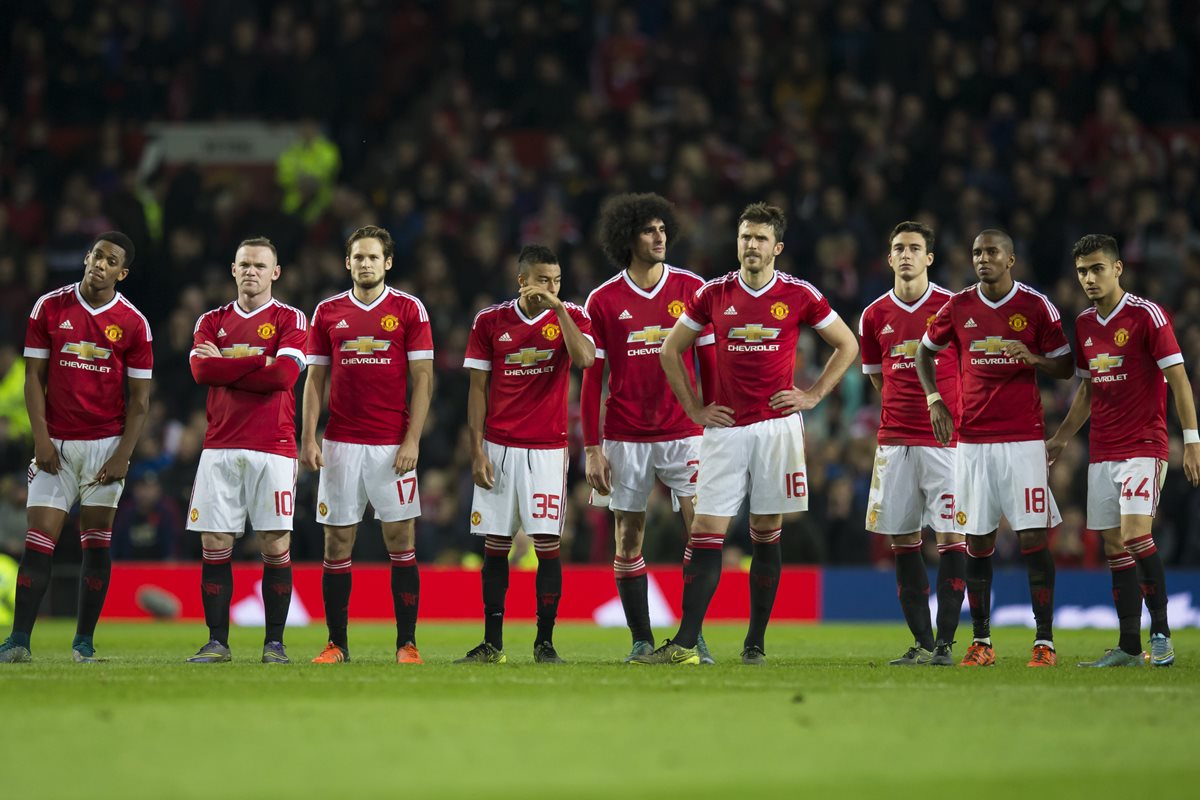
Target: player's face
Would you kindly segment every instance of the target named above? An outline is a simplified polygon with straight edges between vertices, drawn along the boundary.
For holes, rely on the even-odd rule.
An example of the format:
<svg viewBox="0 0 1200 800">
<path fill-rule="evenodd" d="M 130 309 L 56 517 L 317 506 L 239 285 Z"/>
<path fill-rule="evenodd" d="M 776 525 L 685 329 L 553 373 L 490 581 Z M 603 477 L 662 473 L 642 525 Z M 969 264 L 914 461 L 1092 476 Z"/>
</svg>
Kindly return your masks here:
<svg viewBox="0 0 1200 800">
<path fill-rule="evenodd" d="M 741 222 L 738 232 L 738 257 L 740 265 L 749 272 L 755 273 L 772 268 L 775 258 L 782 252 L 784 244 L 775 240 L 774 229 L 771 225 L 764 223 Z"/>
<path fill-rule="evenodd" d="M 350 254 L 346 261 L 347 268 L 350 272 L 355 286 L 368 290 L 373 290 L 385 280 L 386 272 L 392 268 L 393 260 L 385 257 L 382 243 L 377 238 L 363 238 L 352 243 Z"/>
<path fill-rule="evenodd" d="M 635 260 L 648 264 L 656 264 L 662 262 L 665 258 L 667 239 L 665 223 L 660 219 L 655 219 L 650 221 L 637 232 L 632 249 L 632 253 Z"/>
<path fill-rule="evenodd" d="M 111 242 L 98 240 L 84 258 L 85 270 L 83 280 L 90 290 L 106 292 L 112 289 L 116 283 L 124 279 L 129 271 L 124 267 L 126 254 L 125 249 Z"/>
<path fill-rule="evenodd" d="M 257 296 L 270 291 L 271 285 L 280 275 L 280 268 L 271 249 L 263 246 L 243 246 L 237 250 L 232 268 L 232 272 L 238 287 L 239 293 L 250 296 Z"/>
<path fill-rule="evenodd" d="M 989 284 L 999 283 L 1003 281 L 1015 262 L 1015 256 L 1005 239 L 990 234 L 977 237 L 973 245 L 972 256 L 976 275 L 982 283 Z"/>
<path fill-rule="evenodd" d="M 903 232 L 896 235 L 892 240 L 891 246 L 888 257 L 888 262 L 895 274 L 903 280 L 912 280 L 924 274 L 933 261 L 933 254 L 927 252 L 925 238 L 918 232 Z"/>
<path fill-rule="evenodd" d="M 518 279 L 520 287 L 533 286 L 542 289 L 557 297 L 561 286 L 561 267 L 556 264 L 535 264 L 530 266 L 527 272 L 519 275 Z M 543 306 L 535 297 L 530 299 L 530 304 L 535 307 Z"/>
<path fill-rule="evenodd" d="M 1119 289 L 1119 277 L 1123 271 L 1123 263 L 1119 260 L 1113 261 L 1100 250 L 1077 258 L 1075 264 L 1077 277 L 1089 299 L 1095 302 L 1111 296 Z"/>
</svg>

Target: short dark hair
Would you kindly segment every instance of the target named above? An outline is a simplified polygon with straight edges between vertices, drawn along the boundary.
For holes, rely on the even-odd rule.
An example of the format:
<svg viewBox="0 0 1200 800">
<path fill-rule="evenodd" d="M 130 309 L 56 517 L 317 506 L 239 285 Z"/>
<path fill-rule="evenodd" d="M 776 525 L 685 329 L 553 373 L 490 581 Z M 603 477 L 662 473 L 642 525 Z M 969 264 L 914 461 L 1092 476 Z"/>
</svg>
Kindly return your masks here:
<svg viewBox="0 0 1200 800">
<path fill-rule="evenodd" d="M 1113 262 L 1120 261 L 1120 255 L 1117 240 L 1112 236 L 1105 234 L 1088 234 L 1079 239 L 1073 247 L 1072 252 L 1073 261 L 1093 253 L 1100 251 Z"/>
<path fill-rule="evenodd" d="M 127 269 L 131 266 L 135 259 L 136 253 L 135 247 L 131 239 L 124 233 L 117 231 L 108 231 L 98 235 L 92 245 L 93 249 L 95 244 L 101 241 L 107 241 L 123 249 L 125 254 L 122 267 Z"/>
<path fill-rule="evenodd" d="M 278 264 L 278 254 L 275 245 L 266 237 L 259 236 L 245 239 L 240 242 L 237 249 L 245 247 L 264 247 L 270 249 Z"/>
<path fill-rule="evenodd" d="M 672 204 L 662 196 L 654 193 L 622 194 L 611 199 L 603 208 L 601 214 L 599 239 L 604 254 L 618 267 L 625 268 L 630 265 L 632 258 L 632 245 L 638 233 L 655 219 L 661 220 L 665 226 L 668 247 L 673 241 L 679 229 Z"/>
<path fill-rule="evenodd" d="M 916 233 L 922 236 L 924 240 L 926 252 L 930 253 L 934 252 L 935 240 L 934 230 L 929 226 L 923 223 L 909 220 L 901 222 L 894 227 L 891 232 L 888 239 L 888 245 L 889 251 L 892 243 L 896 236 L 902 233 Z"/>
<path fill-rule="evenodd" d="M 369 225 L 357 228 L 346 241 L 346 258 L 350 257 L 352 245 L 357 241 L 369 238 L 377 239 L 381 244 L 385 259 L 392 259 L 394 252 L 394 242 L 388 231 L 381 227 Z"/>
<path fill-rule="evenodd" d="M 782 241 L 787 225 L 786 216 L 782 209 L 764 202 L 757 202 L 746 206 L 738 220 L 739 228 L 742 223 L 747 222 L 754 224 L 767 224 L 772 226 L 776 242 Z"/>
<path fill-rule="evenodd" d="M 535 244 L 529 244 L 522 247 L 518 257 L 518 264 L 522 273 L 527 272 L 534 264 L 559 264 L 557 257 L 551 249 L 543 245 Z"/>
<path fill-rule="evenodd" d="M 999 238 L 1004 242 L 1010 252 L 1014 251 L 1015 247 L 1011 236 L 1004 230 L 993 228 L 989 228 L 979 232 L 975 238 L 979 238 L 985 236 L 991 236 Z"/>
</svg>

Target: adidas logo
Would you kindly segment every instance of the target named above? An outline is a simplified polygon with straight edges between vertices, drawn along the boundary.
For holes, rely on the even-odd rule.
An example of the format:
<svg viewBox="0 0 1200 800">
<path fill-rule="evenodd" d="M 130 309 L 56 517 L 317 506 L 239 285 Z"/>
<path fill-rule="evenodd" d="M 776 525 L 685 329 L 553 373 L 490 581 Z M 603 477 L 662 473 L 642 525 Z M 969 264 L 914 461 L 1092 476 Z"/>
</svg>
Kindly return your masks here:
<svg viewBox="0 0 1200 800">
<path fill-rule="evenodd" d="M 335 329 L 343 329 L 349 327 L 348 323 L 343 319 L 336 324 Z"/>
<path fill-rule="evenodd" d="M 617 319 L 624 320 L 630 319 L 633 317 L 628 310 L 623 310 Z"/>
<path fill-rule="evenodd" d="M 499 338 L 499 342 L 511 342 L 512 340 L 510 335 L 506 330 Z"/>
<path fill-rule="evenodd" d="M 218 337 L 223 337 L 227 335 L 223 327 L 221 327 L 218 332 Z"/>
<path fill-rule="evenodd" d="M 737 315 L 737 312 L 734 306 L 731 306 L 724 311 L 724 315 Z"/>
<path fill-rule="evenodd" d="M 969 318 L 967 322 L 962 326 L 965 328 L 976 328 L 977 326 L 973 318 Z"/>
<path fill-rule="evenodd" d="M 73 326 L 69 320 L 64 320 L 59 326 L 60 329 L 67 330 L 73 330 Z"/>
<path fill-rule="evenodd" d="M 894 333 L 894 331 L 890 324 L 885 324 L 884 328 L 879 332 L 884 335 Z"/>
<path fill-rule="evenodd" d="M 1091 337 L 1089 337 L 1085 340 L 1084 345 L 1088 347 L 1089 347 L 1093 346 L 1093 342 Z"/>
</svg>

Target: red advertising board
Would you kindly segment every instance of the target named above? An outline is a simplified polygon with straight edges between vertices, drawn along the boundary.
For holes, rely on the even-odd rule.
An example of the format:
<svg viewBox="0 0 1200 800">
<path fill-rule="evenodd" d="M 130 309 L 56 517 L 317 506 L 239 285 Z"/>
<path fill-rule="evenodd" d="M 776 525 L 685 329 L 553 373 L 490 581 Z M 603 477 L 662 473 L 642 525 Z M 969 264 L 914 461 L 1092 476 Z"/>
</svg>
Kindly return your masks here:
<svg viewBox="0 0 1200 800">
<path fill-rule="evenodd" d="M 150 619 L 149 609 L 177 606 L 179 619 L 203 620 L 199 564 L 141 564 L 121 563 L 114 565 L 104 616 L 109 620 Z M 625 624 L 611 570 L 603 567 L 565 566 L 559 619 L 618 626 Z M 483 614 L 478 570 L 422 566 L 420 616 L 425 621 L 478 620 Z M 817 621 L 820 613 L 821 571 L 817 568 L 784 568 L 773 616 L 776 620 Z M 389 566 L 383 565 L 355 566 L 350 616 L 359 621 L 387 621 L 393 619 Z M 320 564 L 299 564 L 293 566 L 294 590 L 290 625 L 323 619 Z M 262 621 L 261 567 L 254 564 L 234 565 L 233 621 L 238 624 L 257 624 Z M 650 569 L 650 605 L 656 626 L 678 618 L 683 575 L 677 566 Z M 710 607 L 709 620 L 744 620 L 748 615 L 748 580 L 746 572 L 727 569 Z M 512 569 L 506 617 L 512 620 L 534 620 L 534 571 Z"/>
</svg>

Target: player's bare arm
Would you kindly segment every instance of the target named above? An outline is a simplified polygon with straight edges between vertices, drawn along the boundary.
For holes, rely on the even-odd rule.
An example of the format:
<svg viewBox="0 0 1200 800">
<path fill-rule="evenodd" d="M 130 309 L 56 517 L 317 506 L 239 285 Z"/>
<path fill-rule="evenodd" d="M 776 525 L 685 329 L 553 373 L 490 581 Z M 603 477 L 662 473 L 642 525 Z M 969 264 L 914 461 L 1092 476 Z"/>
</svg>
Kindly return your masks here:
<svg viewBox="0 0 1200 800">
<path fill-rule="evenodd" d="M 1200 443 L 1197 439 L 1197 413 L 1190 383 L 1184 364 L 1176 364 L 1164 369 L 1164 375 L 1175 401 L 1176 412 L 1184 431 L 1184 473 L 1192 486 L 1200 486 Z"/>
<path fill-rule="evenodd" d="M 489 380 L 489 372 L 482 370 L 470 369 L 470 384 L 468 396 L 468 423 L 469 437 L 472 456 L 472 475 L 475 485 L 485 489 L 493 489 L 495 481 L 493 467 L 484 448 L 484 429 L 487 412 Z"/>
<path fill-rule="evenodd" d="M 673 392 L 690 419 L 704 427 L 729 427 L 734 424 L 733 409 L 713 403 L 704 406 L 695 393 L 691 383 L 683 366 L 682 357 L 699 337 L 699 333 L 680 321 L 675 324 L 665 340 L 660 351 L 660 361 Z"/>
<path fill-rule="evenodd" d="M 562 300 L 544 286 L 529 284 L 521 287 L 519 291 L 521 299 L 534 309 L 548 308 L 554 311 L 561 327 L 565 347 L 573 364 L 580 368 L 588 368 L 593 365 L 595 358 L 595 345 L 579 329 Z"/>
<path fill-rule="evenodd" d="M 48 359 L 28 358 L 26 362 L 26 369 L 24 389 L 26 408 L 30 420 L 34 442 L 34 461 L 37 468 L 50 474 L 57 474 L 61 466 L 58 452 L 49 434 L 46 419 L 46 395 L 48 368 Z"/>
<path fill-rule="evenodd" d="M 599 444 L 585 447 L 585 477 L 588 484 L 602 495 L 607 495 L 611 493 L 611 467 Z"/>
<path fill-rule="evenodd" d="M 595 415 L 590 419 L 585 419 L 585 432 L 588 424 L 595 424 L 595 429 L 599 434 L 601 410 L 600 393 L 607 380 L 606 367 L 606 358 L 597 358 L 592 366 L 584 372 L 584 390 L 581 390 L 581 409 L 584 415 Z M 585 445 L 585 479 L 590 486 L 602 495 L 608 495 L 611 491 L 611 468 L 601 444 Z M 587 400 L 587 391 L 595 391 L 591 406 Z"/>
<path fill-rule="evenodd" d="M 1055 379 L 1064 380 L 1071 378 L 1074 373 L 1073 356 L 1069 353 L 1053 358 L 1049 358 L 1032 353 L 1023 342 L 1011 341 L 1005 347 L 1005 355 L 1018 360 L 1025 364 L 1041 370 Z"/>
<path fill-rule="evenodd" d="M 929 402 L 929 412 L 934 435 L 939 443 L 948 444 L 954 436 L 954 424 L 953 417 L 945 402 L 941 400 L 940 395 Z M 916 359 L 916 371 L 923 390 L 927 396 L 937 395 L 935 352 L 922 342 L 918 348 Z"/>
<path fill-rule="evenodd" d="M 418 463 L 420 442 L 431 403 L 433 392 L 433 369 L 432 360 L 409 361 L 409 369 L 411 392 L 408 429 L 405 438 L 398 449 L 394 464 L 395 474 L 402 475 L 415 469 Z"/>
<path fill-rule="evenodd" d="M 804 390 L 794 387 L 776 392 L 770 399 L 770 408 L 788 414 L 812 409 L 839 383 L 845 373 L 858 357 L 859 349 L 858 341 L 851 329 L 839 317 L 833 322 L 817 331 L 821 338 L 834 349 L 817 381 L 809 389 Z"/>
<path fill-rule="evenodd" d="M 320 416 L 327 393 L 329 377 L 329 366 L 310 364 L 306 370 L 307 376 L 302 401 L 302 426 L 300 459 L 301 465 L 310 470 L 317 470 L 324 466 L 323 455 L 320 444 L 317 439 L 317 429 Z"/>
<path fill-rule="evenodd" d="M 883 390 L 883 379 L 881 373 L 870 373 L 868 376 L 873 386 L 878 393 L 882 394 Z"/>
<path fill-rule="evenodd" d="M 1061 454 L 1069 442 L 1077 433 L 1090 416 L 1091 410 L 1091 381 L 1083 378 L 1072 401 L 1071 407 L 1054 435 L 1046 442 L 1047 460 L 1049 464 L 1053 464 Z"/>
<path fill-rule="evenodd" d="M 140 436 L 149 411 L 149 402 L 151 383 L 150 379 L 141 379 L 127 378 L 128 394 L 123 433 L 112 455 L 102 466 L 95 477 L 100 484 L 109 484 L 125 480 L 133 451 Z"/>
</svg>

